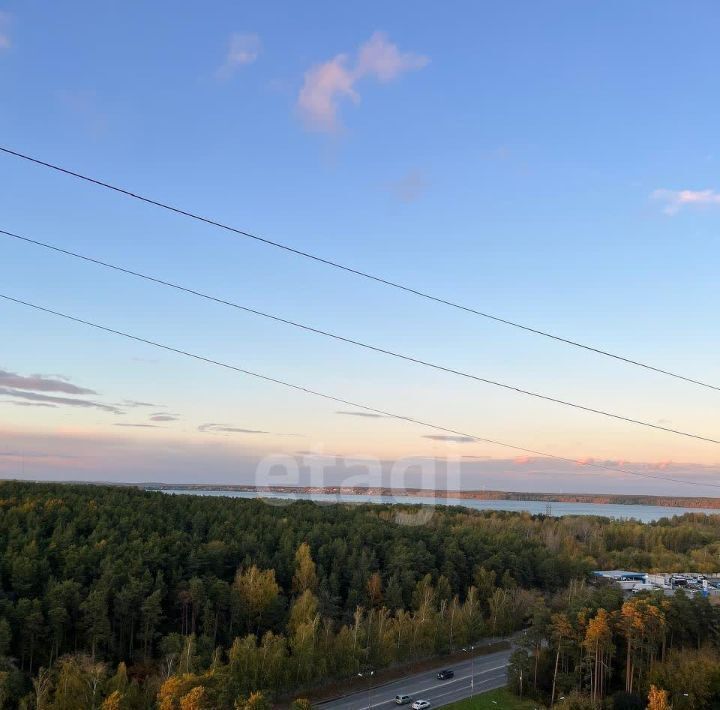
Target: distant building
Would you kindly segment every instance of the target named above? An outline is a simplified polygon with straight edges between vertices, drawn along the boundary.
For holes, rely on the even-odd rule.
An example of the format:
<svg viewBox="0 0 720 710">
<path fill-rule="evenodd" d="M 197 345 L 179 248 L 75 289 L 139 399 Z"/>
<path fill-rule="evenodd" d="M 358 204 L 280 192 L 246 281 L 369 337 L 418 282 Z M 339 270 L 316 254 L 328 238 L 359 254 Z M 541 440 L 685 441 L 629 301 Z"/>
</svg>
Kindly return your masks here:
<svg viewBox="0 0 720 710">
<path fill-rule="evenodd" d="M 643 592 L 661 592 L 667 596 L 672 596 L 677 591 L 682 589 L 689 595 L 699 594 L 720 602 L 720 577 L 716 575 L 708 576 L 698 573 L 647 573 L 624 570 L 599 570 L 592 573 L 596 577 L 614 582 L 628 595 Z"/>
<path fill-rule="evenodd" d="M 611 580 L 617 582 L 635 582 L 646 583 L 648 577 L 647 573 L 622 570 L 608 570 L 606 571 L 594 571 L 593 573 L 595 576 Z"/>
</svg>

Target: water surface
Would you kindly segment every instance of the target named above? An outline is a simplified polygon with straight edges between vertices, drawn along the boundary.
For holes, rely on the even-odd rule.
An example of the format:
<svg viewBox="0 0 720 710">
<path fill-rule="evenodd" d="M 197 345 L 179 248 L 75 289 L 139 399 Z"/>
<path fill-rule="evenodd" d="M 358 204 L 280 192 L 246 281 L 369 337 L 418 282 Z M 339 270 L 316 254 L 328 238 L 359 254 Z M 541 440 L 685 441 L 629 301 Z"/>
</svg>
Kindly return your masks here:
<svg viewBox="0 0 720 710">
<path fill-rule="evenodd" d="M 476 510 L 526 512 L 533 514 L 545 514 L 549 511 L 552 516 L 582 515 L 591 516 L 601 516 L 618 519 L 635 519 L 642 522 L 652 522 L 664 517 L 670 517 L 690 513 L 720 514 L 720 509 L 696 508 L 665 506 L 556 502 L 513 500 L 479 500 L 445 497 L 399 495 L 395 496 L 316 493 L 295 493 L 191 489 L 162 489 L 167 494 L 182 494 L 253 499 L 257 498 L 274 500 L 277 505 L 282 501 L 309 500 L 321 503 L 370 503 L 460 506 Z"/>
</svg>

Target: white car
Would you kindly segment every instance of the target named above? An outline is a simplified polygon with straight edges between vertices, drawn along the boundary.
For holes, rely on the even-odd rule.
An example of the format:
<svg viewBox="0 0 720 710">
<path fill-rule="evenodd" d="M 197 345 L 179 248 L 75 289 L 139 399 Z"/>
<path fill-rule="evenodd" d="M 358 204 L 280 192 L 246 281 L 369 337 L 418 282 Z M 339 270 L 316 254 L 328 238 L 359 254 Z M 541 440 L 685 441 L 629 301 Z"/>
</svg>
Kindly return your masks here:
<svg viewBox="0 0 720 710">
<path fill-rule="evenodd" d="M 413 710 L 425 710 L 430 707 L 430 702 L 424 699 L 420 699 L 416 701 L 411 706 Z"/>
</svg>

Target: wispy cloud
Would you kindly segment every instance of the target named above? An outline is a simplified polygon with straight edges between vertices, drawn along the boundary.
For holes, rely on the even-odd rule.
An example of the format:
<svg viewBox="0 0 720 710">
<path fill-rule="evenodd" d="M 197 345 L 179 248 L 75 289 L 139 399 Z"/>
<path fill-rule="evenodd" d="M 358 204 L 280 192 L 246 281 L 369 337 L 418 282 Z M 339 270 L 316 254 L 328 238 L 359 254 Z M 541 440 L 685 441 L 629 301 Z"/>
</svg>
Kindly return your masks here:
<svg viewBox="0 0 720 710">
<path fill-rule="evenodd" d="M 152 424 L 142 423 L 116 423 L 113 425 L 118 427 L 139 428 L 161 428 L 156 425 Z"/>
<path fill-rule="evenodd" d="M 389 41 L 386 34 L 378 31 L 373 34 L 369 40 L 360 47 L 355 73 L 359 78 L 368 75 L 375 76 L 380 82 L 390 82 L 406 71 L 422 68 L 427 65 L 429 61 L 427 57 L 411 52 L 400 52 L 397 46 Z"/>
<path fill-rule="evenodd" d="M 93 408 L 116 414 L 123 413 L 120 409 L 113 405 L 104 404 L 96 401 L 84 399 L 76 399 L 68 397 L 63 397 L 47 395 L 35 392 L 27 391 L 0 386 L 0 395 L 22 399 L 34 402 L 38 402 L 63 406 L 70 406 L 84 408 Z"/>
<path fill-rule="evenodd" d="M 223 65 L 219 68 L 217 73 L 219 78 L 224 79 L 229 79 L 240 67 L 254 63 L 257 59 L 260 53 L 262 46 L 259 36 L 253 33 L 233 33 L 230 38 L 227 53 Z"/>
<path fill-rule="evenodd" d="M 110 122 L 110 114 L 103 108 L 102 103 L 98 98 L 97 94 L 91 91 L 62 89 L 56 94 L 61 105 L 72 117 L 79 124 L 85 127 L 93 137 L 98 138 L 107 133 Z"/>
<path fill-rule="evenodd" d="M 341 461 L 346 463 L 351 462 L 357 462 L 370 460 L 370 459 L 362 457 L 350 455 L 333 453 L 322 451 L 301 450 L 294 452 L 296 456 L 301 456 L 305 458 L 312 458 Z"/>
<path fill-rule="evenodd" d="M 12 372 L 0 369 L 0 386 L 5 386 L 20 390 L 28 390 L 46 392 L 59 392 L 78 395 L 97 394 L 94 390 L 80 387 L 72 384 L 65 379 L 58 376 L 50 377 L 39 374 L 27 376 L 22 376 Z"/>
<path fill-rule="evenodd" d="M 162 405 L 151 403 L 139 401 L 131 400 L 123 400 L 123 405 L 127 407 L 138 407 L 157 408 Z"/>
<path fill-rule="evenodd" d="M 250 429 L 215 423 L 207 423 L 199 426 L 197 431 L 204 432 L 234 433 L 247 434 L 269 434 L 270 432 L 259 430 Z"/>
<path fill-rule="evenodd" d="M 150 421 L 161 422 L 165 422 L 178 421 L 179 417 L 175 415 L 170 414 L 158 413 L 150 416 Z"/>
<path fill-rule="evenodd" d="M 27 376 L 21 375 L 11 371 L 0 369 L 0 395 L 12 398 L 18 406 L 43 406 L 47 407 L 66 406 L 84 408 L 92 408 L 116 414 L 122 413 L 121 407 L 114 404 L 107 404 L 90 399 L 50 395 L 45 393 L 59 393 L 63 395 L 97 395 L 95 390 L 74 385 L 66 378 L 60 375 L 51 375 L 35 374 Z"/>
<path fill-rule="evenodd" d="M 5 458 L 18 460 L 29 459 L 62 459 L 73 460 L 81 458 L 76 455 L 65 455 L 52 453 L 36 452 L 14 451 L 0 451 L 0 458 Z"/>
<path fill-rule="evenodd" d="M 659 201 L 664 203 L 663 213 L 671 216 L 676 214 L 682 209 L 686 207 L 720 207 L 720 192 L 711 189 L 699 190 L 680 190 L 658 189 L 651 194 L 652 199 Z"/>
<path fill-rule="evenodd" d="M 473 437 L 458 435 L 423 435 L 422 438 L 438 441 L 441 441 L 457 443 L 471 443 L 477 441 Z"/>
<path fill-rule="evenodd" d="M 0 403 L 5 404 L 10 404 L 15 406 L 30 407 L 35 407 L 56 408 L 58 405 L 44 402 L 36 402 L 18 401 L 4 400 L 0 402 Z"/>
<path fill-rule="evenodd" d="M 0 10 L 0 51 L 11 49 L 12 44 L 9 32 L 11 20 L 10 14 Z"/>
<path fill-rule="evenodd" d="M 391 43 L 384 32 L 376 32 L 359 49 L 353 62 L 347 54 L 339 54 L 327 61 L 312 67 L 305 73 L 304 82 L 297 99 L 297 107 L 308 129 L 326 132 L 335 132 L 339 127 L 338 114 L 339 104 L 342 99 L 349 99 L 356 104 L 361 100 L 355 84 L 366 77 L 373 78 L 382 83 L 387 83 L 394 80 L 406 72 L 424 67 L 430 61 L 427 57 L 409 52 L 401 52 L 396 45 Z"/>
<path fill-rule="evenodd" d="M 388 188 L 389 192 L 398 200 L 405 203 L 411 203 L 417 201 L 427 189 L 428 181 L 424 173 L 414 168 L 399 179 L 389 183 Z"/>
<path fill-rule="evenodd" d="M 334 413 L 339 415 L 350 416 L 362 417 L 367 418 L 384 418 L 383 415 L 378 414 L 369 412 L 355 411 L 349 411 L 339 410 Z"/>
<path fill-rule="evenodd" d="M 12 422 L 5 422 L 0 448 L 3 452 L 43 452 L 54 458 L 26 460 L 26 478 L 35 479 L 80 480 L 139 482 L 153 481 L 252 484 L 257 482 L 257 468 L 265 453 L 249 450 L 249 444 L 259 443 L 258 438 L 206 436 L 168 437 L 169 430 L 161 428 L 140 437 L 141 429 L 116 429 L 109 433 L 79 433 L 50 431 L 30 432 L 12 428 Z M 448 486 L 444 468 L 440 466 L 432 487 L 468 490 L 497 490 L 526 491 L 687 495 L 690 489 L 660 480 L 650 480 L 626 474 L 603 471 L 571 462 L 529 456 L 524 459 L 500 458 L 462 461 L 459 483 Z M 670 477 L 708 483 L 709 487 L 704 490 L 693 486 L 692 494 L 714 496 L 716 491 L 711 488 L 720 475 L 720 463 L 669 463 L 658 458 L 655 463 L 635 460 L 622 462 L 630 471 L 651 472 L 659 478 Z M 359 485 L 358 469 L 347 464 L 361 459 L 355 456 L 337 457 L 338 451 L 331 451 L 324 455 L 345 459 L 337 462 L 323 461 L 323 485 Z M 21 475 L 17 460 L 11 455 L 0 459 L 0 474 L 7 478 Z M 299 477 L 287 482 L 295 485 L 317 485 L 315 469 L 299 465 Z M 399 482 L 391 475 L 396 460 L 389 458 L 381 461 L 384 485 L 397 486 Z M 421 487 L 428 484 L 419 470 L 409 471 L 402 484 L 406 488 Z M 377 485 L 374 462 L 367 470 L 371 485 Z M 309 450 L 298 455 L 324 454 Z M 75 460 L 62 460 L 63 456 L 78 456 Z"/>
</svg>

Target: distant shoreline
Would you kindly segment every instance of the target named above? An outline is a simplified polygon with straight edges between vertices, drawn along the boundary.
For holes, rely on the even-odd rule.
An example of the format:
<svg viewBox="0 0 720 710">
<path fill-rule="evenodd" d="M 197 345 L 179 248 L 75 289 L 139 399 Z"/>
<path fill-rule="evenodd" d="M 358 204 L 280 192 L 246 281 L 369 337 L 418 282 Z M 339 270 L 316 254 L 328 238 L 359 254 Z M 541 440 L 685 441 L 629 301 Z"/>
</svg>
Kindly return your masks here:
<svg viewBox="0 0 720 710">
<path fill-rule="evenodd" d="M 576 503 L 622 505 L 646 505 L 672 507 L 720 509 L 720 498 L 706 497 L 679 497 L 623 494 L 579 493 L 549 493 L 513 492 L 489 490 L 481 491 L 453 491 L 422 489 L 408 489 L 396 490 L 384 487 L 355 487 L 333 486 L 322 487 L 300 486 L 264 486 L 209 484 L 182 484 L 149 483 L 137 485 L 146 490 L 193 490 L 262 493 L 343 495 L 348 496 L 386 496 L 401 495 L 411 497 L 430 497 L 475 500 L 497 500 L 534 501 L 552 503 Z"/>
</svg>

